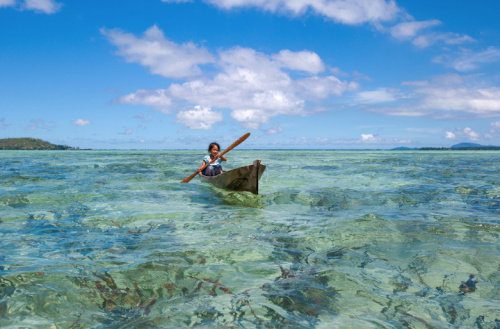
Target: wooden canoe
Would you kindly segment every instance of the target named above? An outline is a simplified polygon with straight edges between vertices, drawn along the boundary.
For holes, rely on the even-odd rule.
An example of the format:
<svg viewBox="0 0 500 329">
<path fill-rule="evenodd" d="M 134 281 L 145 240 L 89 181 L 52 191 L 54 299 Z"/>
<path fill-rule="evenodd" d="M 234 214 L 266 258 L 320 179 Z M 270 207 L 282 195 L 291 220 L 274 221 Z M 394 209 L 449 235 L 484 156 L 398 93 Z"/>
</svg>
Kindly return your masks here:
<svg viewBox="0 0 500 329">
<path fill-rule="evenodd" d="M 227 171 L 224 171 L 220 174 L 216 176 L 205 176 L 200 173 L 199 175 L 202 182 L 207 182 L 219 188 L 227 189 L 237 191 L 247 191 L 258 195 L 259 185 L 259 180 L 267 167 L 261 163 L 261 160 L 255 160 L 252 165 L 241 167 Z"/>
</svg>

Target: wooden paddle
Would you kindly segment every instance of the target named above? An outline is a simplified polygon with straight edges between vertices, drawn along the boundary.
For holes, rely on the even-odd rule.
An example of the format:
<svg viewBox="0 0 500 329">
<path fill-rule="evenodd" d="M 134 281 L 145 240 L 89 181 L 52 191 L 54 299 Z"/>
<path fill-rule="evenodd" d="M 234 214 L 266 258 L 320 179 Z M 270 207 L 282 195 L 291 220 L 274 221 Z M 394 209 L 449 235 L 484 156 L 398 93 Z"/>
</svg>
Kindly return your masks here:
<svg viewBox="0 0 500 329">
<path fill-rule="evenodd" d="M 222 156 L 240 144 L 247 139 L 250 135 L 250 133 L 246 133 L 246 134 L 242 136 L 228 147 L 221 153 L 220 152 L 220 156 Z M 180 182 L 183 183 L 187 183 L 195 177 L 198 173 L 199 172 L 196 172 L 191 175 Z M 202 167 L 201 170 L 205 170 L 204 169 L 215 161 L 215 159 L 213 159 Z"/>
</svg>

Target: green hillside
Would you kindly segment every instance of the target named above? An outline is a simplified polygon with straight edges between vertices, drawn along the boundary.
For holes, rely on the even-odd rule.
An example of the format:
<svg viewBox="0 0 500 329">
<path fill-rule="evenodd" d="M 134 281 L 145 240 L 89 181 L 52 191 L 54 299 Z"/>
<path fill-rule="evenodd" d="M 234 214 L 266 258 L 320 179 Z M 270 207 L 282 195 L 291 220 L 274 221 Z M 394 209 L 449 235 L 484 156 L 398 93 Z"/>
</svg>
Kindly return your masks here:
<svg viewBox="0 0 500 329">
<path fill-rule="evenodd" d="M 75 148 L 64 145 L 56 145 L 40 139 L 32 138 L 8 138 L 4 139 L 0 139 L 0 150 L 71 150 Z"/>
</svg>

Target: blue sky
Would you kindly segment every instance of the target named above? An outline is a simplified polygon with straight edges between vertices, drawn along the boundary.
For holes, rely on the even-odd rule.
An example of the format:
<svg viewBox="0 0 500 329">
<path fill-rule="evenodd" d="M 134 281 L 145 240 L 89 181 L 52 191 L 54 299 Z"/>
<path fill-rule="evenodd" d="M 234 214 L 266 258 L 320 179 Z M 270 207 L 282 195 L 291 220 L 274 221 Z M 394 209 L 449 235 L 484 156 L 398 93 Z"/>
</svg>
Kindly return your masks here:
<svg viewBox="0 0 500 329">
<path fill-rule="evenodd" d="M 94 149 L 204 149 L 211 140 L 219 141 L 223 148 L 248 131 L 253 134 L 240 148 L 387 149 L 398 147 L 448 146 L 462 142 L 500 146 L 500 24 L 497 15 L 500 11 L 500 1 L 403 0 L 206 0 L 202 1 L 164 0 L 87 0 L 83 1 L 51 0 L 0 0 L 0 137 L 36 137 L 55 143 Z"/>
</svg>

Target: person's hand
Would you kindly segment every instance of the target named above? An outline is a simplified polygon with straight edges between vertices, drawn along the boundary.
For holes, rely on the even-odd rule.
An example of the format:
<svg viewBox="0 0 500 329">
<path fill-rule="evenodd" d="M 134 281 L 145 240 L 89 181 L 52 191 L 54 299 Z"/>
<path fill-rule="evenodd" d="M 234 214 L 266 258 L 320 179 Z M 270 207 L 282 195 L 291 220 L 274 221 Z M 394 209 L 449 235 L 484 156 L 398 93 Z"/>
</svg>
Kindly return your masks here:
<svg viewBox="0 0 500 329">
<path fill-rule="evenodd" d="M 199 168 L 195 171 L 198 173 L 200 173 L 202 171 L 201 168 Z"/>
</svg>

